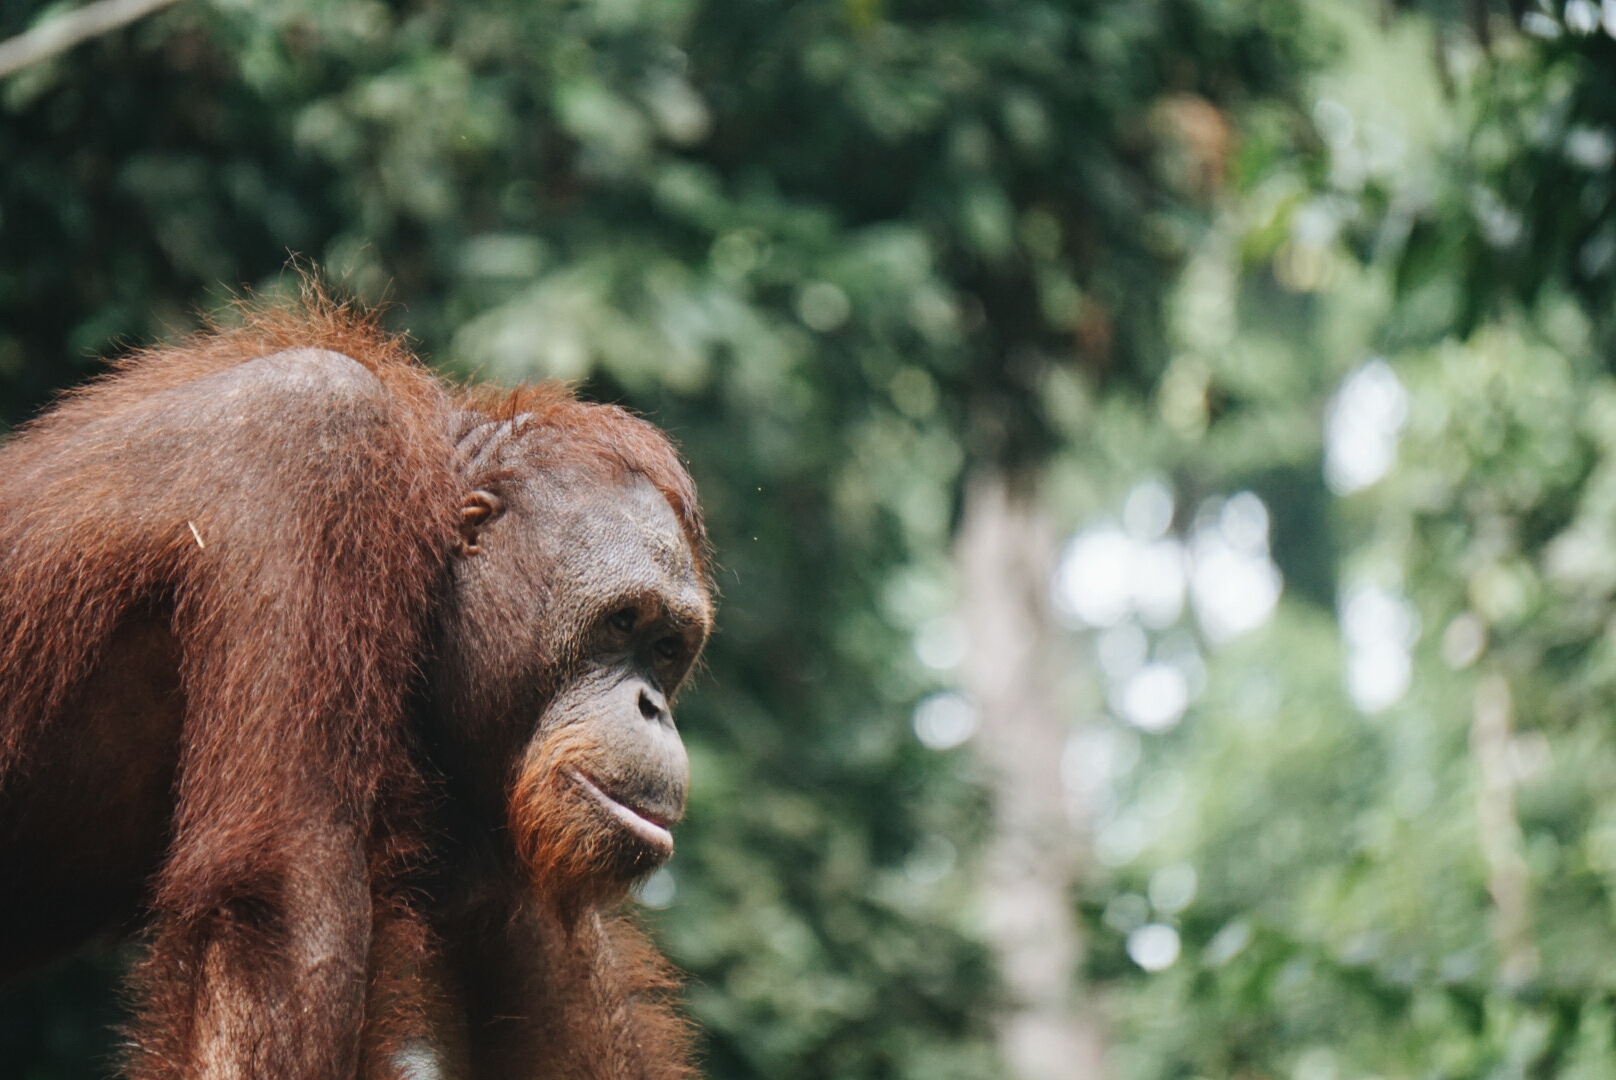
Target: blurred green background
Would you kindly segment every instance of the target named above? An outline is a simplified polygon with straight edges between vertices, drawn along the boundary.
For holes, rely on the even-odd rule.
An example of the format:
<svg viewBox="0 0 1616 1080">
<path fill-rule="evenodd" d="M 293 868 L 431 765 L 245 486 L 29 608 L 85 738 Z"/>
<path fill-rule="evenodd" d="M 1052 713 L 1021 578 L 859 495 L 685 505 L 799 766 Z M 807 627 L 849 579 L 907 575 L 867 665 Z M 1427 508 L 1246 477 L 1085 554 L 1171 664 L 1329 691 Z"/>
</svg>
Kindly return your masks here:
<svg viewBox="0 0 1616 1080">
<path fill-rule="evenodd" d="M 1384 4 L 1343 0 L 185 0 L 0 80 L 0 415 L 18 422 L 123 348 L 180 336 L 237 290 L 294 289 L 293 255 L 373 303 L 445 373 L 498 380 L 560 378 L 646 413 L 677 437 L 699 482 L 718 551 L 722 611 L 707 673 L 681 706 L 696 781 L 677 856 L 638 899 L 688 983 L 711 1079 L 1616 1077 L 1616 101 L 1616 0 Z M 119 953 L 81 959 L 0 995 L 0 1077 L 60 1080 L 111 1073 Z M 74 4 L 0 0 L 0 39 L 73 15 Z"/>
</svg>

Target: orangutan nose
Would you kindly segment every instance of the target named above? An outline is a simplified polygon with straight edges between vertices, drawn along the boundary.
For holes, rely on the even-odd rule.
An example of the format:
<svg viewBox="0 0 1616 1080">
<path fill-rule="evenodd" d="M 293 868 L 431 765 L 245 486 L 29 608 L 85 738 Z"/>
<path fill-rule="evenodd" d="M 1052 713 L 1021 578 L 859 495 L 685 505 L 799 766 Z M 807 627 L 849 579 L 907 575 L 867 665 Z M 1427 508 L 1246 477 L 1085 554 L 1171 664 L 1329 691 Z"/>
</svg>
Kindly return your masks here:
<svg viewBox="0 0 1616 1080">
<path fill-rule="evenodd" d="M 671 719 L 665 699 L 661 693 L 649 686 L 642 686 L 639 693 L 638 704 L 641 715 L 647 720 L 662 723 L 670 723 Z"/>
</svg>

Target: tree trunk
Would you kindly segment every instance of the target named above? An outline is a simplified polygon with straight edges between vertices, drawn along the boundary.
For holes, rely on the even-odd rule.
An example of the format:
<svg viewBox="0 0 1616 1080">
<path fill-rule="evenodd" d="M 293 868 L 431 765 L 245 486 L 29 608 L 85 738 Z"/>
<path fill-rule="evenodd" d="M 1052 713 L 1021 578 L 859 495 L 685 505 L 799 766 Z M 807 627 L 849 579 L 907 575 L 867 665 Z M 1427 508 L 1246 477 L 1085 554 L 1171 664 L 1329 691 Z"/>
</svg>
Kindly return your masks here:
<svg viewBox="0 0 1616 1080">
<path fill-rule="evenodd" d="M 176 1 L 172 0 L 97 0 L 75 10 L 49 17 L 31 29 L 14 37 L 0 42 L 0 79 L 66 51 L 82 42 L 118 29 Z"/>
<path fill-rule="evenodd" d="M 984 862 L 983 901 L 986 937 L 996 955 L 1007 997 L 998 1032 L 1002 1051 L 1017 1080 L 1090 1080 L 1106 1073 L 1101 1023 L 1078 997 L 1077 969 L 1083 944 L 1071 905 L 1071 893 L 1085 860 L 1083 835 L 1071 819 L 1060 773 L 1061 758 L 1075 718 L 1063 715 L 1058 687 L 1063 642 L 1049 615 L 1048 587 L 1057 549 L 1055 533 L 1030 494 L 1016 490 L 1004 475 L 986 473 L 969 484 L 955 557 L 962 588 L 961 615 L 970 635 L 970 650 L 963 666 L 963 688 L 981 710 L 975 749 L 987 772 L 995 811 L 994 831 Z"/>
<path fill-rule="evenodd" d="M 1499 958 L 1499 975 L 1506 986 L 1521 987 L 1538 974 L 1539 958 L 1533 934 L 1530 874 L 1523 853 L 1524 842 L 1516 808 L 1517 775 L 1512 753 L 1513 706 L 1509 684 L 1501 674 L 1489 673 L 1482 678 L 1475 692 L 1470 741 L 1478 776 L 1476 811 L 1481 851 L 1488 871 L 1488 888 L 1494 904 L 1492 927 Z"/>
</svg>

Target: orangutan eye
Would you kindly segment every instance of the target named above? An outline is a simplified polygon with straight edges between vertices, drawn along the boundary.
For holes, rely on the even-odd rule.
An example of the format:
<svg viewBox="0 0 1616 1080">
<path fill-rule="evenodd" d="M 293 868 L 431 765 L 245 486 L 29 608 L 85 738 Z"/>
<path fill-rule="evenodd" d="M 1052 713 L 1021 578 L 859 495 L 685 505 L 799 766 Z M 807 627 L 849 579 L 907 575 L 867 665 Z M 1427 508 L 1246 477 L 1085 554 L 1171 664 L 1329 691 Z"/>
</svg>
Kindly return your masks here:
<svg viewBox="0 0 1616 1080">
<path fill-rule="evenodd" d="M 673 663 L 682 658 L 684 650 L 684 642 L 679 637 L 669 636 L 659 640 L 654 644 L 653 649 L 658 660 L 667 663 Z"/>
<path fill-rule="evenodd" d="M 638 612 L 632 608 L 625 608 L 611 614 L 607 620 L 609 626 L 615 631 L 624 635 L 633 634 L 638 622 Z"/>
</svg>

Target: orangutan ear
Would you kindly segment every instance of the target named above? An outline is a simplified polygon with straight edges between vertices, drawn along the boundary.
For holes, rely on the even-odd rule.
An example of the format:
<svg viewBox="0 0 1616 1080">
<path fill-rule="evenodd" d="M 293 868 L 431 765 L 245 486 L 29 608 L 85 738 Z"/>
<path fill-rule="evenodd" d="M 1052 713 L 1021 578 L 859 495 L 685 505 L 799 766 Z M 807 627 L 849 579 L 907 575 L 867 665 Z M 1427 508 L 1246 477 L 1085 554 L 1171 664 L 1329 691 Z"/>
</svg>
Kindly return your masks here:
<svg viewBox="0 0 1616 1080">
<path fill-rule="evenodd" d="M 462 501 L 458 525 L 459 537 L 455 552 L 462 556 L 471 556 L 480 553 L 479 541 L 481 529 L 498 517 L 504 506 L 498 496 L 485 490 L 478 490 L 468 494 Z"/>
</svg>

